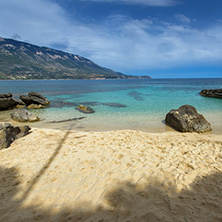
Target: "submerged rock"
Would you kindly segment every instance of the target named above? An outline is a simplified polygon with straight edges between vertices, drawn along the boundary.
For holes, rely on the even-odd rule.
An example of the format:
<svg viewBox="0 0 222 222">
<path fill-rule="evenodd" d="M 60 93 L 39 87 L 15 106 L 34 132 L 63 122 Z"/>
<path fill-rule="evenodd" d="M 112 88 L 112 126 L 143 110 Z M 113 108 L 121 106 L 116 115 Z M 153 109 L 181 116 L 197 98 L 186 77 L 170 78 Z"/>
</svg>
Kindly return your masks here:
<svg viewBox="0 0 222 222">
<path fill-rule="evenodd" d="M 0 123 L 0 150 L 6 148 L 8 148 L 14 140 L 24 136 L 28 134 L 31 128 L 28 126 L 22 126 L 18 127 L 18 126 L 15 127 L 10 124 L 6 123 Z"/>
<path fill-rule="evenodd" d="M 45 97 L 39 94 L 34 92 L 30 92 L 27 96 L 23 95 L 20 96 L 20 98 L 26 105 L 27 106 L 32 105 L 30 104 L 35 104 L 45 106 L 50 104 L 50 101 Z"/>
<path fill-rule="evenodd" d="M 195 132 L 200 133 L 207 132 L 212 130 L 210 123 L 205 119 L 203 115 L 199 114 L 195 108 L 196 107 L 194 107 L 190 105 L 184 105 L 179 108 L 180 109 L 174 110 L 172 110 L 168 113 L 167 114 L 165 120 L 166 124 L 170 126 L 176 130 L 182 132 Z"/>
<path fill-rule="evenodd" d="M 54 100 L 50 102 L 50 107 L 62 108 L 63 107 L 74 107 L 79 105 L 76 103 L 66 101 Z"/>
<path fill-rule="evenodd" d="M 123 108 L 128 107 L 126 105 L 118 103 L 101 103 L 101 105 L 112 107 L 119 108 Z"/>
<path fill-rule="evenodd" d="M 205 89 L 203 90 L 199 93 L 199 94 L 206 97 L 221 98 L 222 98 L 222 89 Z"/>
<path fill-rule="evenodd" d="M 23 109 L 17 109 L 19 110 L 14 110 L 10 113 L 11 117 L 14 121 L 21 122 L 33 122 L 41 120 L 39 119 L 40 118 L 32 114 L 28 111 Z"/>
<path fill-rule="evenodd" d="M 79 105 L 76 109 L 81 112 L 87 114 L 94 113 L 95 112 L 91 107 L 87 106 Z"/>
<path fill-rule="evenodd" d="M 90 101 L 92 102 L 81 102 L 82 105 L 91 106 L 95 106 L 100 105 L 100 103 L 95 101 Z"/>
<path fill-rule="evenodd" d="M 132 91 L 128 93 L 129 96 L 138 101 L 144 101 L 144 100 L 142 96 L 143 94 L 136 91 Z"/>
</svg>

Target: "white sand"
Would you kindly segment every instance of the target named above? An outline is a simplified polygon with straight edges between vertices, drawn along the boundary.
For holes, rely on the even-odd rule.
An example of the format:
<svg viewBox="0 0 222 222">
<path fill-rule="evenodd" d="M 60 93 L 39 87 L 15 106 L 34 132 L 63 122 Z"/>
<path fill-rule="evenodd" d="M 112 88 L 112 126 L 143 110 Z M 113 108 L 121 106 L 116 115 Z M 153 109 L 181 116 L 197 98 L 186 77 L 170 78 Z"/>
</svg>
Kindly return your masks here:
<svg viewBox="0 0 222 222">
<path fill-rule="evenodd" d="M 43 129 L 33 129 L 31 134 L 17 140 L 7 149 L 0 151 L 0 221 L 4 222 L 19 221 L 130 221 L 202 221 L 222 221 L 222 135 L 201 135 L 188 133 L 184 134 L 174 132 L 154 134 L 137 131 L 85 132 L 72 132 Z"/>
</svg>

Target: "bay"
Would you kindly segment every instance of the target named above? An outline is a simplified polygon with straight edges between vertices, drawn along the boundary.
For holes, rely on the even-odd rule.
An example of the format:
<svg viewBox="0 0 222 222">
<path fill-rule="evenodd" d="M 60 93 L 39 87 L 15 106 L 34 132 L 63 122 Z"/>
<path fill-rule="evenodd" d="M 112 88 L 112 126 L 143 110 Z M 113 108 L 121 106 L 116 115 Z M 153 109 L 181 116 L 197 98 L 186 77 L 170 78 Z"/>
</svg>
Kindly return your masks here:
<svg viewBox="0 0 222 222">
<path fill-rule="evenodd" d="M 172 130 L 164 124 L 165 115 L 172 109 L 177 109 L 182 105 L 187 104 L 195 106 L 198 111 L 203 114 L 212 125 L 213 129 L 213 133 L 222 133 L 222 100 L 213 98 L 202 97 L 198 93 L 203 89 L 211 89 L 222 88 L 222 79 L 124 79 L 119 80 L 42 80 L 8 81 L 0 81 L 0 93 L 12 92 L 13 96 L 18 98 L 22 94 L 26 94 L 31 91 L 37 92 L 45 96 L 52 102 L 49 108 L 38 110 L 30 110 L 43 120 L 38 123 L 32 123 L 31 126 L 36 127 L 82 130 L 87 131 L 120 130 L 128 129 L 137 130 L 141 130 L 151 132 L 163 132 Z M 95 114 L 84 114 L 79 112 L 74 108 L 81 104 L 90 106 L 95 110 Z M 0 114 L 1 121 L 10 121 L 10 111 L 2 111 Z M 61 121 L 81 117 L 86 117 L 76 121 L 60 122 Z"/>
</svg>

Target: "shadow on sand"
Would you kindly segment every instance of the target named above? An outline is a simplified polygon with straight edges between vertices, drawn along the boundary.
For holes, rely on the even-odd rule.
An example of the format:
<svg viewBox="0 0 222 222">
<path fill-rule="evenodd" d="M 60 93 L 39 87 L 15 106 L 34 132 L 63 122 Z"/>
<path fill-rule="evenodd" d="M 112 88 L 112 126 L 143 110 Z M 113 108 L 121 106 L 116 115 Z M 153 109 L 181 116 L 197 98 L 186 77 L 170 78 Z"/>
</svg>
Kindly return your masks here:
<svg viewBox="0 0 222 222">
<path fill-rule="evenodd" d="M 110 210 L 108 210 L 103 207 L 99 206 L 95 209 L 91 210 L 89 208 L 89 203 L 86 203 L 88 209 L 84 209 L 84 203 L 82 203 L 82 208 L 75 209 L 70 206 L 70 208 L 64 209 L 57 213 L 53 213 L 53 206 L 49 209 L 42 210 L 40 206 L 23 207 L 23 201 L 25 200 L 27 193 L 20 199 L 16 199 L 16 195 L 19 190 L 20 181 L 18 179 L 18 173 L 16 168 L 7 169 L 0 167 L 0 221 L 5 221 L 9 222 L 14 221 L 101 221 L 148 221 L 152 222 L 159 221 L 205 221 L 214 222 L 222 221 L 222 177 L 221 173 L 216 173 L 201 179 L 198 179 L 191 185 L 189 190 L 185 190 L 178 194 L 172 186 L 170 193 L 164 191 L 158 181 L 154 181 L 143 189 L 140 189 L 136 183 L 124 182 L 120 185 L 106 193 L 105 198 L 106 202 L 110 206 Z M 30 192 L 31 188 L 27 191 Z"/>
<path fill-rule="evenodd" d="M 148 179 L 146 185 L 135 184 L 128 181 L 124 181 L 119 184 L 113 184 L 111 189 L 105 193 L 104 200 L 106 203 L 106 207 L 103 206 L 91 207 L 91 203 L 78 203 L 78 208 L 71 207 L 60 209 L 56 214 L 52 206 L 46 209 L 38 205 L 26 206 L 24 202 L 34 186 L 50 166 L 56 157 L 64 142 L 71 131 L 67 131 L 65 135 L 46 164 L 33 179 L 22 197 L 19 199 L 17 195 L 20 190 L 20 182 L 21 178 L 17 168 L 8 168 L 0 167 L 0 221 L 4 222 L 33 221 L 51 221 L 55 222 L 70 221 L 98 221 L 96 222 L 109 221 L 147 222 L 166 221 L 189 221 L 214 222 L 222 221 L 222 173 L 218 172 L 204 177 L 198 178 L 185 190 L 178 192 L 174 184 L 160 182 L 157 178 Z"/>
</svg>

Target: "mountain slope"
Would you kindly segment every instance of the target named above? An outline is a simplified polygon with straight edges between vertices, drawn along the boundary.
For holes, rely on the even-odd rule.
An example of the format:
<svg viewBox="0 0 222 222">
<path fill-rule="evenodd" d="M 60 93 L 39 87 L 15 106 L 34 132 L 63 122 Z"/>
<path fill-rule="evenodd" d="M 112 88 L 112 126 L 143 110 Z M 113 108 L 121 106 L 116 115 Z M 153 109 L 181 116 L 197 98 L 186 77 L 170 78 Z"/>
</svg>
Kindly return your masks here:
<svg viewBox="0 0 222 222">
<path fill-rule="evenodd" d="M 61 51 L 45 47 L 41 47 L 27 43 L 18 41 L 12 39 L 8 39 L 0 38 L 0 79 L 85 79 L 108 78 L 141 78 L 139 77 L 128 76 L 118 72 L 100 66 L 89 60 L 78 55 L 75 55 Z"/>
</svg>

